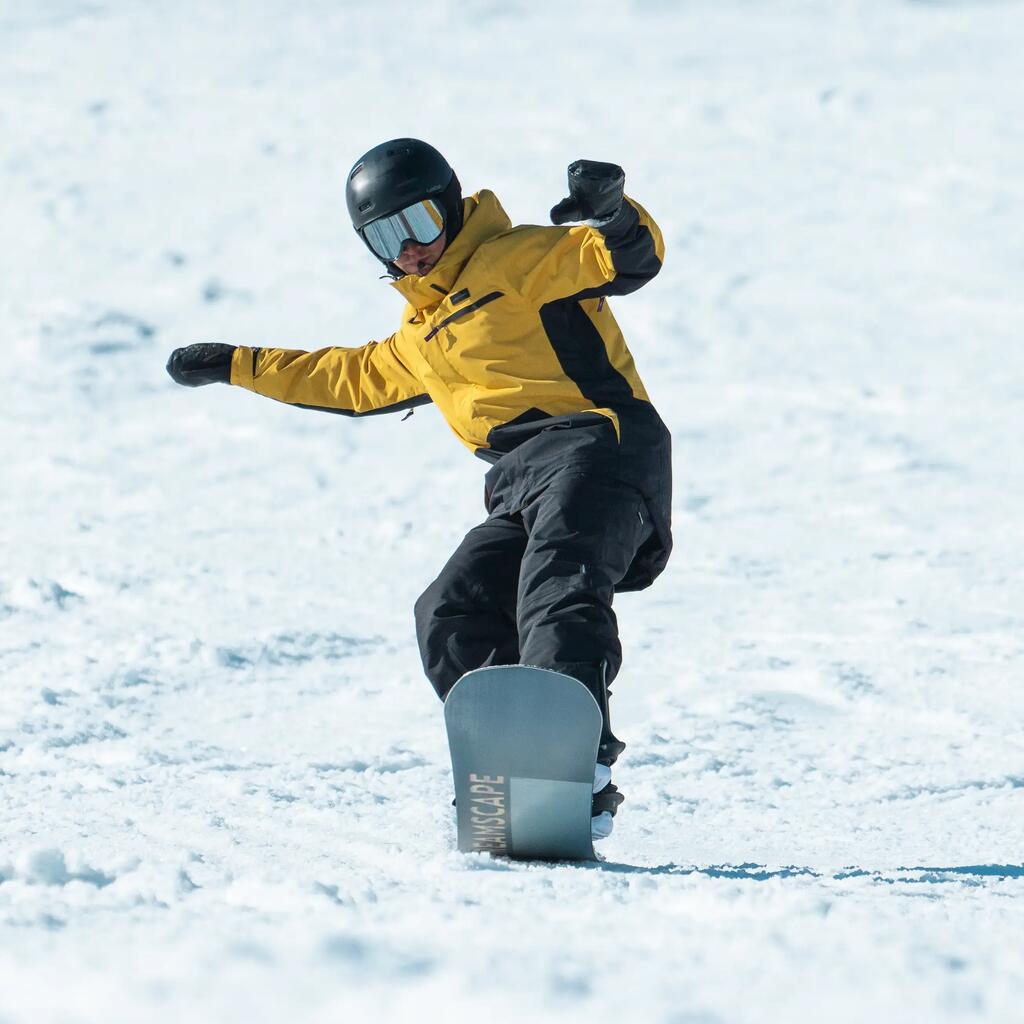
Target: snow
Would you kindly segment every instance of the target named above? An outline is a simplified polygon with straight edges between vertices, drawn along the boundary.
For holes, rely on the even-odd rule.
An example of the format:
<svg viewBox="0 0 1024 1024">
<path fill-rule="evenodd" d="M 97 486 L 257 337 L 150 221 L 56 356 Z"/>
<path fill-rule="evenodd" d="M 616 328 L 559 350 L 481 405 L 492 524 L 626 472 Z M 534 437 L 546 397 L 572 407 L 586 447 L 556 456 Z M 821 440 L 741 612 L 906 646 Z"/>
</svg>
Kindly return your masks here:
<svg viewBox="0 0 1024 1024">
<path fill-rule="evenodd" d="M 0 348 L 5 364 L 0 506 L 0 1024 L 47 1021 L 638 1020 L 669 1023 L 1019 1020 L 1024 992 L 1024 461 L 1021 457 L 1024 163 L 1024 6 L 1014 2 L 601 2 L 579 5 L 439 1 L 418 14 L 356 3 L 0 1 Z M 408 133 L 432 140 L 455 163 L 467 192 L 491 186 L 517 221 L 540 222 L 563 193 L 566 163 L 583 156 L 623 163 L 629 189 L 661 222 L 669 250 L 662 276 L 615 307 L 642 373 L 675 438 L 677 554 L 656 587 L 618 602 L 627 659 L 613 701 L 616 729 L 630 745 L 614 776 L 627 798 L 598 867 L 513 864 L 456 853 L 441 710 L 418 668 L 411 605 L 481 510 L 481 465 L 456 443 L 434 410 L 357 422 L 286 408 L 232 388 L 177 389 L 162 369 L 171 348 L 196 340 L 296 346 L 355 345 L 393 331 L 399 303 L 347 225 L 341 184 L 352 159 L 381 139 Z"/>
</svg>

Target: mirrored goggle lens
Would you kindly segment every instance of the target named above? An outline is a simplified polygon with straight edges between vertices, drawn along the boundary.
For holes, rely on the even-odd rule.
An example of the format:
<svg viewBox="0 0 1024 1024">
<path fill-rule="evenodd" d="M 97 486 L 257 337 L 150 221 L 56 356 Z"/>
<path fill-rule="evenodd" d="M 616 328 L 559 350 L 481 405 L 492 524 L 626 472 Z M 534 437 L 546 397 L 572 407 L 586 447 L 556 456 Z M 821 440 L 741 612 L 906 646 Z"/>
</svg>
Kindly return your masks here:
<svg viewBox="0 0 1024 1024">
<path fill-rule="evenodd" d="M 427 199 L 416 203 L 396 213 L 371 222 L 363 228 L 363 234 L 374 253 L 383 259 L 393 261 L 399 257 L 404 243 L 408 240 L 425 245 L 430 244 L 438 239 L 445 227 L 441 207 L 435 201 Z"/>
</svg>

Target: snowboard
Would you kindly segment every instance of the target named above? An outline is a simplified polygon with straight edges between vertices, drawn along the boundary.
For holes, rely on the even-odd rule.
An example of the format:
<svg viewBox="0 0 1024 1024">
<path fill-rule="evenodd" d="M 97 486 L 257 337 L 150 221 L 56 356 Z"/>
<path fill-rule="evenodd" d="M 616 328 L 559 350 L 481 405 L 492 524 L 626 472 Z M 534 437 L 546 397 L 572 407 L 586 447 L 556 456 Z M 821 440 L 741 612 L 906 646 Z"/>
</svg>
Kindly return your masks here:
<svg viewBox="0 0 1024 1024">
<path fill-rule="evenodd" d="M 591 837 L 591 807 L 595 766 L 603 721 L 597 702 L 582 683 L 562 673 L 519 665 L 481 668 L 462 676 L 446 697 L 444 713 L 454 776 L 459 851 L 486 852 L 499 857 L 548 860 L 596 860 Z"/>
</svg>

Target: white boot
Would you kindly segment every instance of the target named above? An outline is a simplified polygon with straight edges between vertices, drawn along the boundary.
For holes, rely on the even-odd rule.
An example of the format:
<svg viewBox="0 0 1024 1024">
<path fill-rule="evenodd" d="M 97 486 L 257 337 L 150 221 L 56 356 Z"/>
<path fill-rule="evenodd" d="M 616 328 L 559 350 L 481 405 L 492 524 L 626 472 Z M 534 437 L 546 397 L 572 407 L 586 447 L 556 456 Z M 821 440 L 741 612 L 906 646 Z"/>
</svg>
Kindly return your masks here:
<svg viewBox="0 0 1024 1024">
<path fill-rule="evenodd" d="M 592 842 L 607 838 L 612 832 L 614 819 L 612 814 L 606 810 L 592 817 Z M 598 763 L 595 768 L 595 775 L 593 787 L 593 793 L 598 793 L 611 783 L 611 767 Z"/>
<path fill-rule="evenodd" d="M 609 811 L 604 811 L 599 814 L 592 817 L 592 841 L 598 841 L 606 838 L 612 834 L 614 819 Z"/>
</svg>

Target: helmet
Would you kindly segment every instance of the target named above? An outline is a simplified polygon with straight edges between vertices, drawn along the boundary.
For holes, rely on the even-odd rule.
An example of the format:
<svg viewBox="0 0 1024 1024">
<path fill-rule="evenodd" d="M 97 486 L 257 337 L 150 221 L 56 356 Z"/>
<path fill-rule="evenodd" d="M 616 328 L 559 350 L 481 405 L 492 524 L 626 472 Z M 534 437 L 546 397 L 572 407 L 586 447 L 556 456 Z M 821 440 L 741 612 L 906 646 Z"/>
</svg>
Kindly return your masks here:
<svg viewBox="0 0 1024 1024">
<path fill-rule="evenodd" d="M 441 207 L 444 216 L 447 248 L 462 226 L 462 204 L 461 187 L 456 175 L 441 153 L 426 143 L 412 138 L 402 138 L 383 143 L 371 149 L 356 162 L 348 175 L 346 185 L 346 201 L 353 226 L 368 246 L 363 230 L 370 222 L 395 213 L 424 199 L 434 199 Z M 401 276 L 393 264 L 374 253 L 392 276 Z"/>
</svg>

